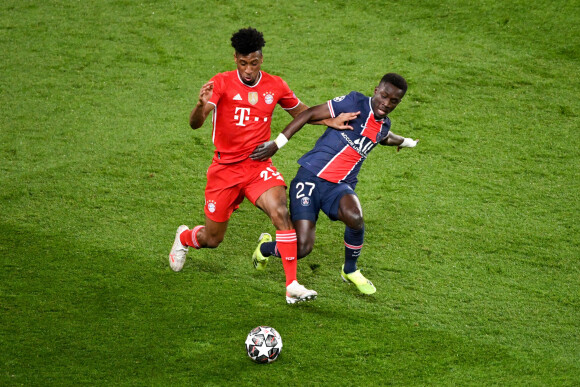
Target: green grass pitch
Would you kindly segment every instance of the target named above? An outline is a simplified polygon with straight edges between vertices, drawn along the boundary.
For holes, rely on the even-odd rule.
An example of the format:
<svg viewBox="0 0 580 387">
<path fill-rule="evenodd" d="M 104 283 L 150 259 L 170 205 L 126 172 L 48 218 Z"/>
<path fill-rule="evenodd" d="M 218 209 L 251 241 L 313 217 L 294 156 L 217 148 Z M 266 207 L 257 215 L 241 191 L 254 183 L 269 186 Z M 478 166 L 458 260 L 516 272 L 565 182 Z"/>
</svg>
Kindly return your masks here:
<svg viewBox="0 0 580 387">
<path fill-rule="evenodd" d="M 0 9 L 0 385 L 305 385 L 309 386 L 452 385 L 580 386 L 580 140 L 580 17 L 578 1 L 554 0 L 347 1 L 343 0 L 250 1 L 3 0 Z M 281 262 L 275 260 L 266 272 L 255 272 L 250 258 L 260 232 L 275 232 L 267 218 L 246 201 L 231 220 L 225 242 L 217 249 L 191 252 L 182 273 L 171 272 L 166 259 L 178 224 L 201 224 L 205 175 L 213 151 L 209 119 L 199 131 L 190 130 L 186 121 L 202 84 L 217 72 L 234 69 L 230 34 L 247 25 L 262 30 L 266 39 L 264 70 L 283 77 L 305 104 L 314 105 L 354 90 L 370 95 L 383 73 L 394 71 L 408 78 L 409 92 L 392 116 L 393 132 L 422 140 L 416 149 L 377 148 L 364 165 L 358 187 L 368 231 L 359 265 L 379 289 L 374 296 L 364 298 L 338 276 L 343 258 L 342 225 L 320 218 L 314 252 L 299 263 L 299 279 L 320 293 L 315 303 L 285 305 Z M 252 363 L 242 347 L 247 333 L 257 325 L 271 325 L 281 333 L 285 347 L 276 363 L 264 366 Z M 273 160 L 289 182 L 297 169 L 296 159 L 311 147 L 323 128 L 307 125 Z M 290 116 L 277 108 L 273 123 L 274 136 L 289 122 Z"/>
</svg>

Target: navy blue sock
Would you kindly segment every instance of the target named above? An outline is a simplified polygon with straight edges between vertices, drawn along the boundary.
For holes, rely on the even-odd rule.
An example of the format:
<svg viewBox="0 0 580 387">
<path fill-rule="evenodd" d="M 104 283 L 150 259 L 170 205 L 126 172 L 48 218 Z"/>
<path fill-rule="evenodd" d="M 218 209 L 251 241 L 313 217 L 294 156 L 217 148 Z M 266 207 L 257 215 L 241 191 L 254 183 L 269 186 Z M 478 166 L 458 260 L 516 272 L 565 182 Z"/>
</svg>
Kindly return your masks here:
<svg viewBox="0 0 580 387">
<path fill-rule="evenodd" d="M 280 257 L 280 253 L 278 251 L 276 247 L 276 241 L 271 241 L 273 242 L 267 242 L 263 243 L 260 247 L 260 250 L 263 256 L 266 257 L 273 256 Z"/>
<path fill-rule="evenodd" d="M 357 260 L 360 255 L 363 244 L 364 238 L 364 231 L 365 229 L 363 224 L 362 229 L 358 230 L 352 229 L 348 227 L 345 228 L 344 238 L 345 248 L 345 257 L 344 270 L 345 274 L 351 273 L 357 270 Z"/>
</svg>

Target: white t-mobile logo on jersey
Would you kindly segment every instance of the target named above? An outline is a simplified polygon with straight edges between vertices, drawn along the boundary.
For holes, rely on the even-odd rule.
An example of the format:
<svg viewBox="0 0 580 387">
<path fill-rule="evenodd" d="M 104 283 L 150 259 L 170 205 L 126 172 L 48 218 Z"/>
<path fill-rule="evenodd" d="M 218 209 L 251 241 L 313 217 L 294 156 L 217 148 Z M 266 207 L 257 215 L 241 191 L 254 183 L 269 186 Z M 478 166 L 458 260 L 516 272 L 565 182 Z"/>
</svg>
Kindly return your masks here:
<svg viewBox="0 0 580 387">
<path fill-rule="evenodd" d="M 249 120 L 250 108 L 248 108 L 236 107 L 234 119 L 239 120 L 237 124 L 235 125 L 240 126 L 246 126 L 244 122 Z"/>
</svg>

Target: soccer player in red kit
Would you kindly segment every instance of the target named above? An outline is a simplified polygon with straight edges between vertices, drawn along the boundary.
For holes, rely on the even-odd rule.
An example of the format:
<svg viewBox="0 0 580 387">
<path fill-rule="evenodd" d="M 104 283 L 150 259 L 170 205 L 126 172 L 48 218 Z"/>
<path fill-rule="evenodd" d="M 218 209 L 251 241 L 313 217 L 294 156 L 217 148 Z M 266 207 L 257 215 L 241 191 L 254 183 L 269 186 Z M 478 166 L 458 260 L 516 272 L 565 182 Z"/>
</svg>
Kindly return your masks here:
<svg viewBox="0 0 580 387">
<path fill-rule="evenodd" d="M 274 166 L 271 160 L 259 161 L 248 158 L 254 149 L 270 139 L 271 130 L 270 126 L 274 107 L 278 104 L 294 118 L 308 108 L 294 94 L 282 78 L 260 71 L 263 61 L 262 48 L 265 44 L 263 34 L 252 28 L 246 28 L 233 34 L 231 41 L 235 51 L 234 58 L 237 69 L 216 75 L 201 88 L 198 101 L 190 115 L 190 126 L 194 129 L 200 128 L 209 114 L 213 115 L 212 141 L 216 147 L 212 163 L 207 172 L 207 183 L 205 191 L 205 224 L 189 229 L 186 225 L 179 226 L 169 257 L 170 266 L 175 271 L 181 270 L 184 265 L 188 248 L 216 248 L 223 241 L 230 216 L 245 197 L 269 216 L 276 229 L 276 248 L 281 256 L 286 278 L 286 301 L 291 304 L 316 298 L 317 292 L 306 288 L 297 282 L 297 237 L 288 213 L 284 179 Z M 344 124 L 350 118 L 345 115 L 334 119 L 316 122 L 342 129 L 350 129 Z M 288 140 L 281 134 L 274 142 L 280 149 Z"/>
</svg>

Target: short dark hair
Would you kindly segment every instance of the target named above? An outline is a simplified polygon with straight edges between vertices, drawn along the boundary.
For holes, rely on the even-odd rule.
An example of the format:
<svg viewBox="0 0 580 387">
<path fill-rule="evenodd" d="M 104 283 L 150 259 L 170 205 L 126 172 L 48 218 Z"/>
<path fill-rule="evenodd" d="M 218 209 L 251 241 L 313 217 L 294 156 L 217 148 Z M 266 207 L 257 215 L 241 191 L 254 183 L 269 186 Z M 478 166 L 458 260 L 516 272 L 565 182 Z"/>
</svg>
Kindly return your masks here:
<svg viewBox="0 0 580 387">
<path fill-rule="evenodd" d="M 383 77 L 380 82 L 380 84 L 385 83 L 389 83 L 395 86 L 400 89 L 405 93 L 406 93 L 407 89 L 408 86 L 406 81 L 401 75 L 394 73 L 388 73 L 383 76 Z"/>
<path fill-rule="evenodd" d="M 261 51 L 265 45 L 265 41 L 262 33 L 251 27 L 241 29 L 232 35 L 231 40 L 231 44 L 237 53 L 244 55 L 247 55 L 256 51 Z"/>
</svg>

